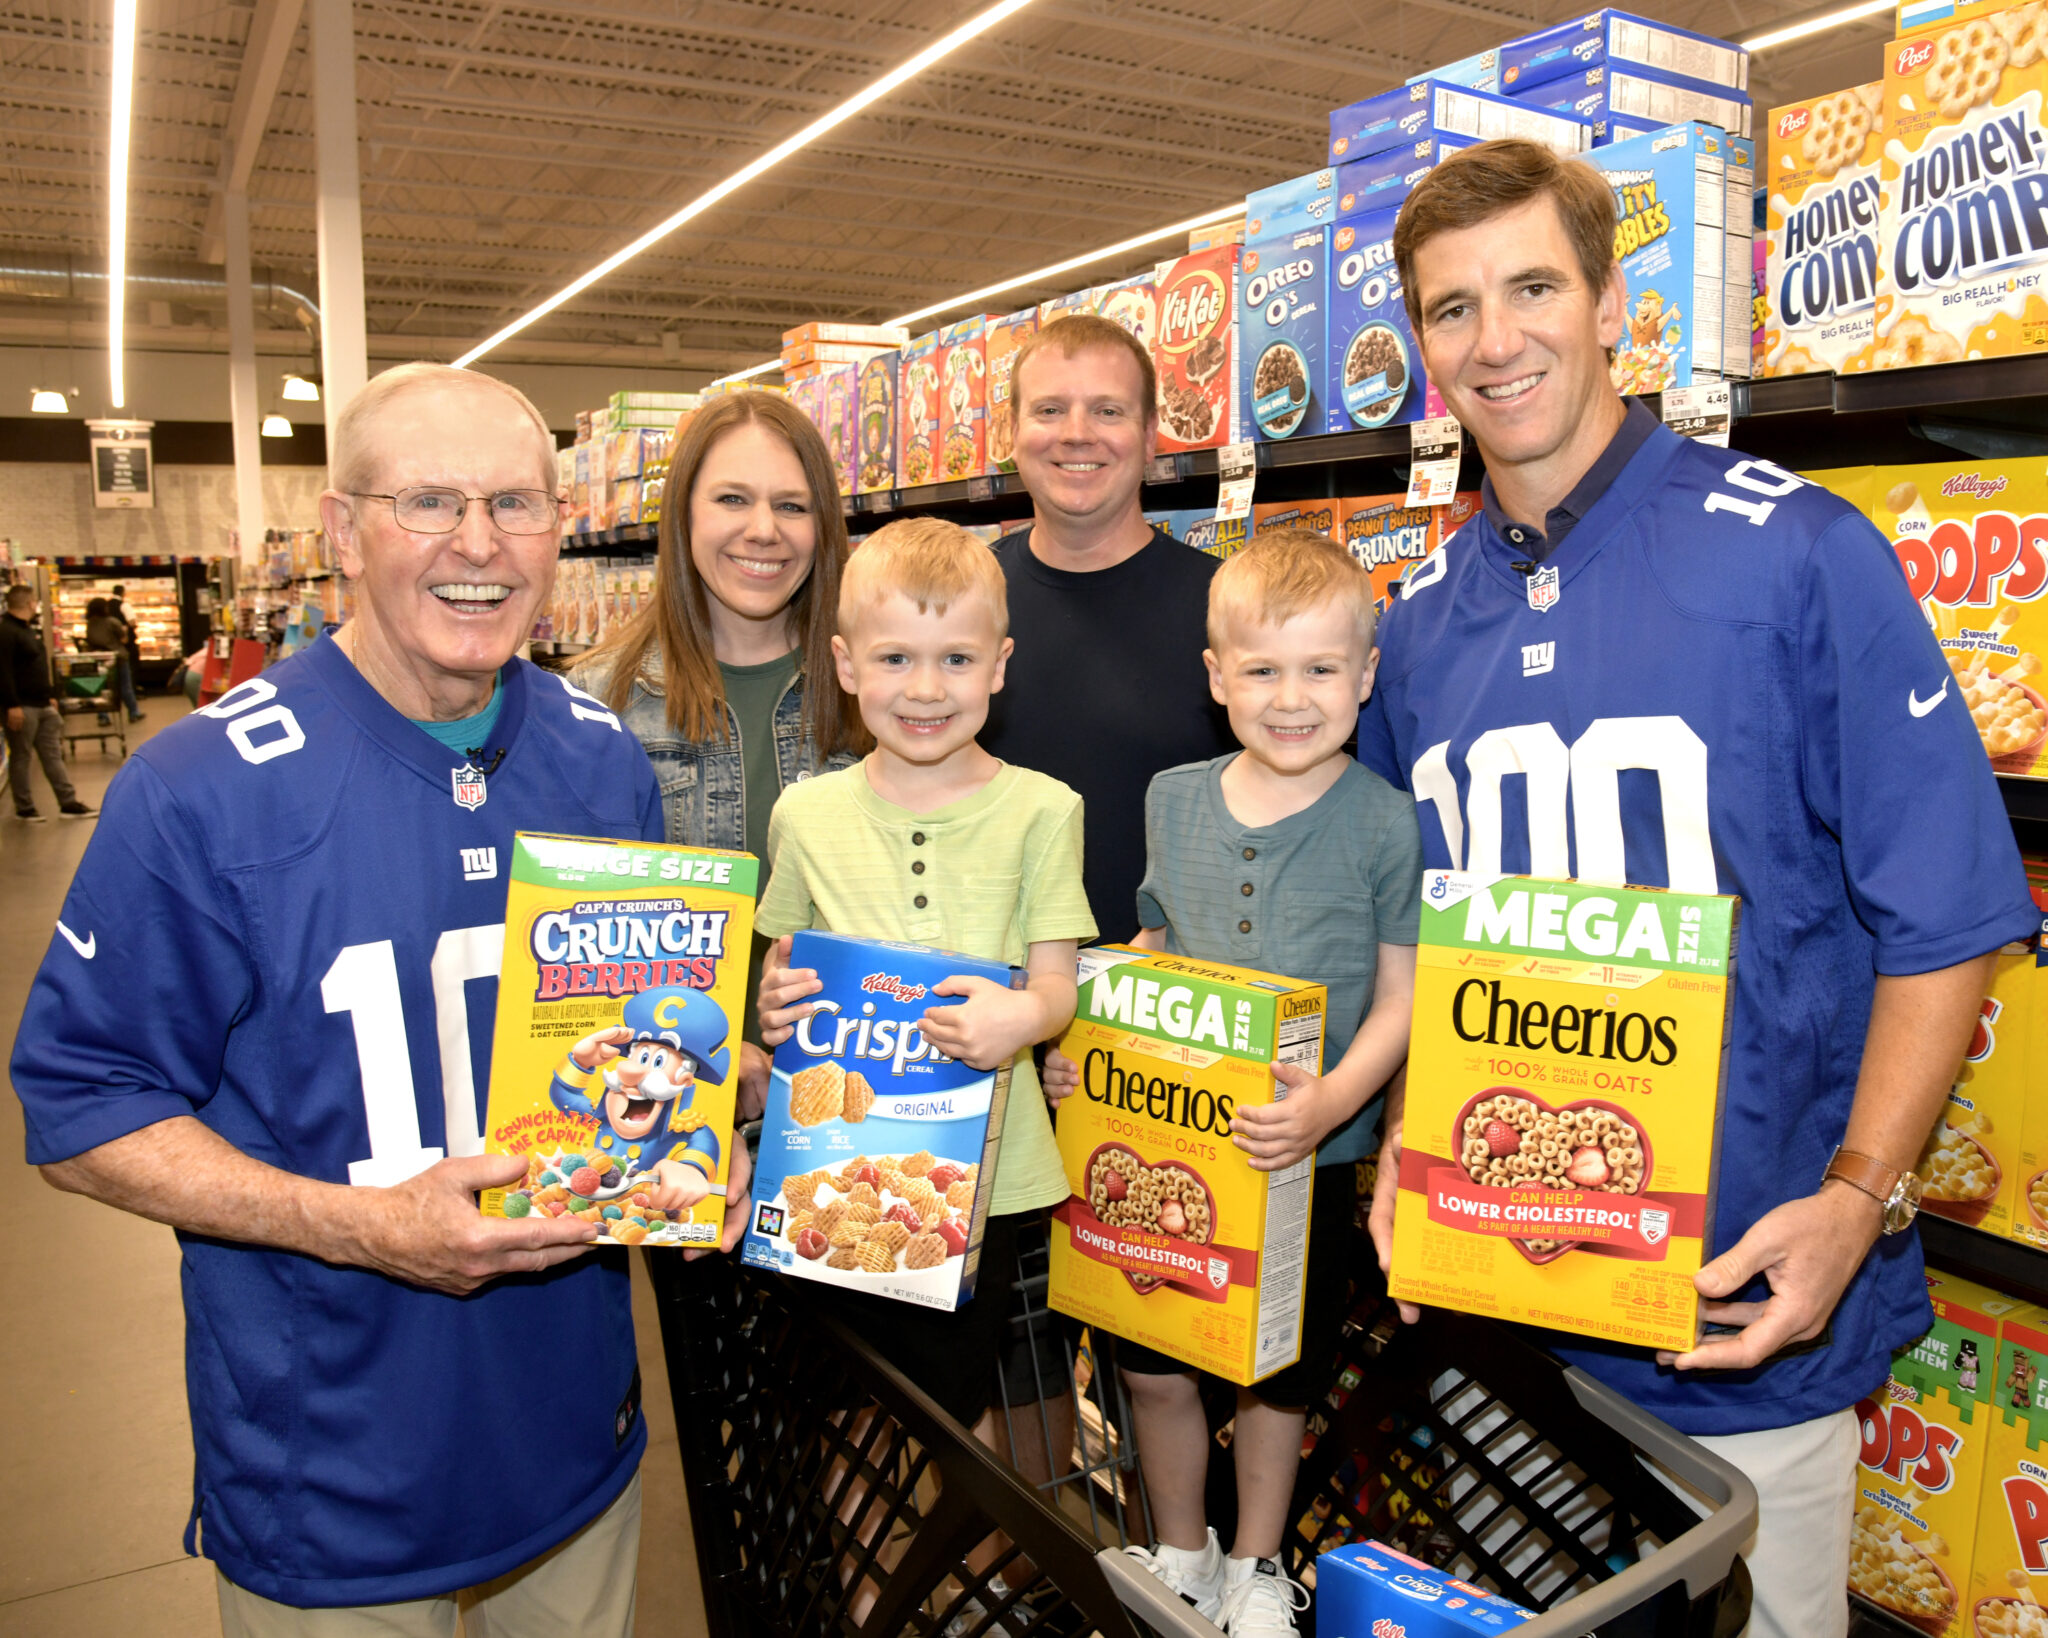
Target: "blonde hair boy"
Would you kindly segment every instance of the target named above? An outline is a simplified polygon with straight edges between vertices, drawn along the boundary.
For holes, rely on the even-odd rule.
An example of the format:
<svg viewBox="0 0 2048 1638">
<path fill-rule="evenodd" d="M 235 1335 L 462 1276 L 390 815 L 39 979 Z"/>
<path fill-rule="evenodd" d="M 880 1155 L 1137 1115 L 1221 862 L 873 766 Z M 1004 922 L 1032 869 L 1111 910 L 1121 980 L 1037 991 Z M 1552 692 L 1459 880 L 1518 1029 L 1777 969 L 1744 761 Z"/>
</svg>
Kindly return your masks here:
<svg viewBox="0 0 2048 1638">
<path fill-rule="evenodd" d="M 1207 634 L 1211 649 L 1222 649 L 1231 623 L 1279 626 L 1309 612 L 1336 605 L 1348 608 L 1355 618 L 1366 649 L 1373 647 L 1377 616 L 1369 573 L 1345 550 L 1321 533 L 1300 526 L 1286 526 L 1261 533 L 1251 544 L 1227 559 L 1210 584 Z"/>
<path fill-rule="evenodd" d="M 979 593 L 993 612 L 998 637 L 1008 635 L 1007 586 L 992 551 L 963 527 L 940 518 L 910 518 L 892 522 L 858 544 L 842 573 L 838 610 L 842 633 L 854 624 L 863 608 L 899 594 L 923 612 L 945 614 L 957 600 Z"/>
</svg>

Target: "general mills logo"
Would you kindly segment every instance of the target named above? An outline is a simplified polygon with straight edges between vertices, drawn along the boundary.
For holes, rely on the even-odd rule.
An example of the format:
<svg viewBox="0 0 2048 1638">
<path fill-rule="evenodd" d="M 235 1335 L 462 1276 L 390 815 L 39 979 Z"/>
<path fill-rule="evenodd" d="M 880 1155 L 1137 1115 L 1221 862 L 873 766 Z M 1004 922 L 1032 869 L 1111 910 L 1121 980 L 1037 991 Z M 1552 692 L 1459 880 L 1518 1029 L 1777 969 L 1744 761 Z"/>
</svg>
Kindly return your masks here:
<svg viewBox="0 0 2048 1638">
<path fill-rule="evenodd" d="M 1432 900 L 1441 901 L 1446 897 L 1449 891 L 1448 873 L 1442 871 L 1430 872 L 1426 893 Z"/>
</svg>

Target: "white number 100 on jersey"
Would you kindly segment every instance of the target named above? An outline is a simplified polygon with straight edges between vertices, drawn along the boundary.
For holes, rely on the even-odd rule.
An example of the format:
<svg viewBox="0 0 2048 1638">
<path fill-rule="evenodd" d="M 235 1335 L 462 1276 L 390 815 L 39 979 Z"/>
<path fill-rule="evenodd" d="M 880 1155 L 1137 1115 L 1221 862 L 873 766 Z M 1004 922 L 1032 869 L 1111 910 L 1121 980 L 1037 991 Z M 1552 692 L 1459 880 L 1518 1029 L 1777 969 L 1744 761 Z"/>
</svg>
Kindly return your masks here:
<svg viewBox="0 0 2048 1638">
<path fill-rule="evenodd" d="M 1711 894 L 1719 891 L 1709 831 L 1707 746 L 1682 718 L 1675 716 L 1597 718 L 1569 748 L 1547 721 L 1490 730 L 1474 741 L 1465 754 L 1468 796 L 1462 815 L 1448 740 L 1433 745 L 1416 760 L 1409 780 L 1417 802 L 1434 804 L 1452 866 L 1486 877 L 1502 873 L 1502 782 L 1508 775 L 1524 775 L 1531 875 L 1570 878 L 1574 851 L 1579 881 L 1618 886 L 1633 880 L 1626 866 L 1618 775 L 1624 769 L 1652 770 L 1659 778 L 1669 887 L 1674 891 Z"/>
</svg>

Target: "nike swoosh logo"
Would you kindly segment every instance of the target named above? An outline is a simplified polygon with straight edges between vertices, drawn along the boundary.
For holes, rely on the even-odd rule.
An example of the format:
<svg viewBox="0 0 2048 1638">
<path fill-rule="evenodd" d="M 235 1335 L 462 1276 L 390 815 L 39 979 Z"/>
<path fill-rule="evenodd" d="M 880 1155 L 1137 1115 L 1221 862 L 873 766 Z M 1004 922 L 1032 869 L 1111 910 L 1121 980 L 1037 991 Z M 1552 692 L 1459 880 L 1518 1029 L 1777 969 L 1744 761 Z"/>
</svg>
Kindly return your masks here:
<svg viewBox="0 0 2048 1638">
<path fill-rule="evenodd" d="M 96 932 L 82 940 L 59 920 L 55 924 L 57 930 L 83 959 L 89 961 L 93 959 L 96 953 Z"/>
<path fill-rule="evenodd" d="M 1949 682 L 1945 681 L 1942 688 L 1935 696 L 1923 702 L 1917 697 L 1917 689 L 1909 690 L 1909 711 L 1914 718 L 1923 718 L 1939 705 L 1948 693 Z"/>
</svg>

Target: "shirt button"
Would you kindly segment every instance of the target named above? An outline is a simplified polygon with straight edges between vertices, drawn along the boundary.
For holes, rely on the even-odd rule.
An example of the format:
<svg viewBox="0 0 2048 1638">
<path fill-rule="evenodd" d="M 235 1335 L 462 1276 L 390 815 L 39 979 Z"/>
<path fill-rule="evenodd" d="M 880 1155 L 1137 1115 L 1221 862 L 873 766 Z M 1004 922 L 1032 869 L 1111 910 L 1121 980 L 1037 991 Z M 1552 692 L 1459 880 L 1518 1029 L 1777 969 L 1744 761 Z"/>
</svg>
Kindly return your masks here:
<svg viewBox="0 0 2048 1638">
<path fill-rule="evenodd" d="M 1240 891 L 1242 896 L 1248 897 L 1253 895 L 1254 891 L 1253 884 L 1247 882 L 1240 885 Z"/>
<path fill-rule="evenodd" d="M 924 845 L 926 838 L 925 833 L 919 831 L 913 833 L 911 840 L 915 846 L 920 846 Z"/>
<path fill-rule="evenodd" d="M 1249 934 L 1252 928 L 1251 920 L 1245 919 L 1238 922 L 1238 931 L 1242 934 Z"/>
<path fill-rule="evenodd" d="M 1524 541 L 1525 537 L 1524 532 L 1519 528 L 1511 528 L 1509 532 L 1510 539 L 1518 544 Z"/>
<path fill-rule="evenodd" d="M 925 895 L 919 894 L 913 900 L 914 907 L 921 910 L 927 907 L 927 899 Z"/>
<path fill-rule="evenodd" d="M 916 860 L 911 863 L 910 869 L 912 873 L 920 875 L 925 872 L 925 866 L 923 860 Z"/>
<path fill-rule="evenodd" d="M 1242 857 L 1247 861 L 1253 861 L 1256 857 L 1256 849 L 1247 847 L 1242 850 Z"/>
</svg>

